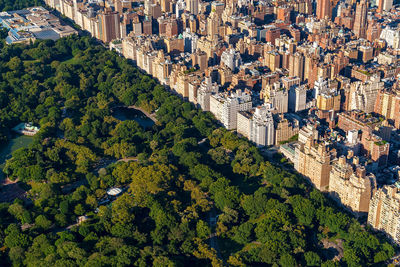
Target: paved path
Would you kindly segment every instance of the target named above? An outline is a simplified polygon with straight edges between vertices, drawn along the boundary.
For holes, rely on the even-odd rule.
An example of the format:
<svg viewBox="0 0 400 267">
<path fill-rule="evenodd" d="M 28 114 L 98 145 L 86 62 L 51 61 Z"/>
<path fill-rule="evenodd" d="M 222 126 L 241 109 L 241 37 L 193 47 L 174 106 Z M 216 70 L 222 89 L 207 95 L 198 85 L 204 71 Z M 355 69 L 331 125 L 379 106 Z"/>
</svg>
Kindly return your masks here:
<svg viewBox="0 0 400 267">
<path fill-rule="evenodd" d="M 211 234 L 209 239 L 210 241 L 210 247 L 215 249 L 217 253 L 217 257 L 221 259 L 223 257 L 221 257 L 217 238 L 218 238 L 215 232 Z M 217 216 L 214 208 L 209 213 L 209 224 L 212 230 L 216 228 L 217 219 Z"/>
<path fill-rule="evenodd" d="M 119 159 L 118 162 L 122 162 L 137 161 L 138 160 L 137 157 L 129 157 L 127 158 Z"/>
</svg>

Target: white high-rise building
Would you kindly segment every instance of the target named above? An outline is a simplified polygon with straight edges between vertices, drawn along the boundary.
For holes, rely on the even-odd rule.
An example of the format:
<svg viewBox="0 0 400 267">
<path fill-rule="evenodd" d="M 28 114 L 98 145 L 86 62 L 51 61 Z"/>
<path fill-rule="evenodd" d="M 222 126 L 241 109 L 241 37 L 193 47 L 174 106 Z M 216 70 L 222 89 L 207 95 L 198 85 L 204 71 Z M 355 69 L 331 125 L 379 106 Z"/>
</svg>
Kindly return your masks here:
<svg viewBox="0 0 400 267">
<path fill-rule="evenodd" d="M 400 185 L 398 181 L 393 185 L 385 185 L 381 188 L 377 190 L 370 201 L 368 217 L 368 223 L 374 228 L 385 232 L 389 236 L 397 243 L 400 244 L 400 192 L 399 194 Z"/>
<path fill-rule="evenodd" d="M 288 91 L 285 89 L 280 89 L 282 90 L 275 91 L 271 91 L 268 103 L 271 103 L 274 108 L 280 113 L 287 113 L 288 111 Z"/>
<path fill-rule="evenodd" d="M 178 18 L 180 18 L 182 13 L 183 13 L 186 8 L 186 4 L 185 0 L 178 0 L 176 3 L 175 10 L 177 19 Z"/>
<path fill-rule="evenodd" d="M 266 146 L 274 144 L 274 123 L 272 113 L 271 114 L 272 106 L 267 104 L 265 105 L 256 107 L 252 118 L 250 124 L 250 140 L 254 142 L 258 146 Z"/>
<path fill-rule="evenodd" d="M 289 91 L 289 107 L 289 111 L 294 112 L 302 111 L 302 110 L 306 109 L 306 97 L 307 91 L 306 87 L 304 85 L 300 86 L 292 86 Z"/>
<path fill-rule="evenodd" d="M 383 5 L 383 10 L 388 11 L 390 11 L 393 5 L 393 0 L 384 0 Z"/>
<path fill-rule="evenodd" d="M 315 126 L 316 125 L 311 124 L 307 124 L 299 130 L 298 137 L 298 142 L 301 144 L 305 144 L 309 139 L 312 140 L 318 140 L 319 135 L 318 131 Z"/>
<path fill-rule="evenodd" d="M 386 41 L 387 45 L 393 48 L 394 49 L 396 49 L 400 48 L 400 33 L 399 29 L 394 29 L 389 26 L 387 26 L 381 31 L 380 38 Z"/>
<path fill-rule="evenodd" d="M 196 51 L 197 47 L 197 43 L 199 38 L 197 34 L 190 32 L 190 28 L 186 28 L 186 30 L 182 33 L 182 37 L 184 40 L 184 48 L 185 52 L 188 52 L 193 53 Z"/>
<path fill-rule="evenodd" d="M 153 1 L 151 0 L 145 0 L 144 3 L 144 11 L 145 15 L 151 17 L 152 13 L 151 15 L 151 6 L 153 3 Z"/>
<path fill-rule="evenodd" d="M 366 113 L 370 113 L 374 111 L 375 105 L 379 90 L 383 88 L 384 85 L 379 76 L 373 75 L 370 80 L 364 83 L 359 81 L 351 84 L 349 100 L 349 108 L 352 110 L 360 110 Z"/>
<path fill-rule="evenodd" d="M 242 92 L 241 90 L 237 90 L 237 91 L 230 94 L 225 93 L 221 94 L 212 95 L 210 99 L 210 110 L 221 123 L 229 130 L 236 129 L 237 125 L 237 111 L 246 111 L 252 109 L 252 104 L 251 95 L 246 92 Z"/>
<path fill-rule="evenodd" d="M 328 80 L 324 79 L 323 77 L 319 77 L 314 83 L 314 97 L 317 98 L 317 97 L 321 92 L 326 91 L 329 89 L 328 84 Z"/>
<path fill-rule="evenodd" d="M 350 130 L 349 132 L 348 130 L 347 137 L 347 142 L 352 145 L 356 144 L 358 141 L 358 131 L 356 130 Z"/>
<path fill-rule="evenodd" d="M 197 92 L 197 102 L 200 107 L 201 107 L 203 111 L 210 111 L 210 98 L 212 94 L 217 94 L 219 90 L 219 86 L 215 83 L 212 82 L 211 77 L 206 77 L 204 81 L 201 84 Z"/>
<path fill-rule="evenodd" d="M 242 64 L 242 60 L 239 52 L 232 48 L 231 48 L 224 51 L 221 56 L 221 62 L 226 66 L 233 71 L 237 70 Z"/>
</svg>

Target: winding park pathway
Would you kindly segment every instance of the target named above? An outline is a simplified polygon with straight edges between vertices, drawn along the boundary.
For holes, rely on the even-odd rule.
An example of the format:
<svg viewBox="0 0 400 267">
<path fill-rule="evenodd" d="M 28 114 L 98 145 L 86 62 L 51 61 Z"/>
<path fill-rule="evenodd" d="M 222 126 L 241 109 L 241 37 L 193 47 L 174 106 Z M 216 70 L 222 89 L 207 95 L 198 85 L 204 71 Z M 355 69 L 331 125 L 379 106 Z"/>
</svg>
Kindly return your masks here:
<svg viewBox="0 0 400 267">
<path fill-rule="evenodd" d="M 117 162 L 122 162 L 137 161 L 138 160 L 137 157 L 129 157 L 127 158 L 123 158 L 118 160 Z"/>
<path fill-rule="evenodd" d="M 210 234 L 209 239 L 210 243 L 210 247 L 214 249 L 217 253 L 218 258 L 222 259 L 218 243 L 218 237 L 215 231 L 216 226 L 218 217 L 216 214 L 216 213 L 215 209 L 212 209 L 209 213 L 209 225 L 210 225 L 213 232 L 213 233 Z"/>
</svg>

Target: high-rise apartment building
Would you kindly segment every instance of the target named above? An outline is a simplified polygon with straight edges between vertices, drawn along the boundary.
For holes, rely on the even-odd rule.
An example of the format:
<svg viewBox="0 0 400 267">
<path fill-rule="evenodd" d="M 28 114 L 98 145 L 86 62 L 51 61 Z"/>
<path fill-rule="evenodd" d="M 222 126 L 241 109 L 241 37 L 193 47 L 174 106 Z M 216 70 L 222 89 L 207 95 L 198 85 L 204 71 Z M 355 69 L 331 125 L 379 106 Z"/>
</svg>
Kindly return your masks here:
<svg viewBox="0 0 400 267">
<path fill-rule="evenodd" d="M 204 81 L 201 84 L 197 92 L 197 101 L 198 105 L 202 108 L 203 111 L 210 111 L 210 98 L 212 94 L 217 94 L 219 89 L 218 85 L 216 83 L 212 83 L 211 77 L 206 77 Z"/>
<path fill-rule="evenodd" d="M 208 65 L 208 58 L 206 53 L 200 50 L 197 50 L 197 51 L 191 54 L 192 65 L 195 66 L 197 66 L 201 71 L 205 71 L 207 69 Z"/>
<path fill-rule="evenodd" d="M 332 17 L 332 11 L 331 4 L 331 0 L 317 0 L 317 2 L 316 15 L 318 19 L 331 19 Z"/>
<path fill-rule="evenodd" d="M 279 68 L 280 68 L 281 61 L 280 58 L 280 54 L 275 51 L 270 51 L 264 54 L 264 62 L 265 64 L 272 72 Z"/>
<path fill-rule="evenodd" d="M 302 82 L 304 79 L 304 56 L 300 53 L 296 52 L 295 54 L 289 56 L 289 76 L 294 76 L 299 77 Z"/>
<path fill-rule="evenodd" d="M 272 109 L 271 105 L 266 104 L 266 105 L 259 106 L 249 111 L 244 111 L 238 112 L 237 117 L 237 132 L 247 138 L 254 142 L 257 146 L 261 146 L 274 145 L 274 133 L 275 131 L 274 126 L 274 122 L 272 114 Z"/>
<path fill-rule="evenodd" d="M 307 91 L 306 87 L 303 85 L 301 86 L 292 86 L 289 90 L 288 110 L 292 112 L 296 112 L 301 111 L 306 109 L 306 97 Z"/>
<path fill-rule="evenodd" d="M 274 123 L 271 111 L 271 106 L 269 105 L 257 106 L 250 124 L 250 140 L 254 142 L 254 143 L 259 146 L 274 145 Z"/>
<path fill-rule="evenodd" d="M 144 14 L 147 16 L 151 17 L 152 13 L 151 15 L 151 6 L 153 3 L 153 1 L 151 0 L 145 0 L 144 3 Z"/>
<path fill-rule="evenodd" d="M 341 100 L 341 96 L 339 91 L 335 87 L 331 88 L 330 87 L 328 81 L 320 77 L 315 83 L 314 89 L 315 91 L 316 105 L 319 110 L 327 111 L 331 110 L 338 111 L 340 110 Z"/>
<path fill-rule="evenodd" d="M 373 51 L 374 51 L 373 47 L 369 46 L 363 46 L 363 45 L 358 48 L 358 49 L 361 54 L 361 58 L 364 63 L 366 63 L 374 58 L 374 56 Z"/>
<path fill-rule="evenodd" d="M 169 58 L 165 56 L 163 50 L 159 50 L 155 59 L 152 65 L 153 71 L 152 69 L 153 76 L 157 78 L 160 82 L 162 84 L 167 84 L 168 78 L 169 77 L 172 70 L 172 63 L 169 59 Z"/>
<path fill-rule="evenodd" d="M 176 18 L 180 18 L 182 13 L 186 10 L 186 1 L 184 0 L 178 0 L 177 2 L 176 0 L 175 8 L 175 12 Z"/>
<path fill-rule="evenodd" d="M 367 213 L 369 209 L 369 204 L 373 193 L 376 188 L 376 180 L 374 174 L 367 174 L 364 166 L 354 165 L 346 161 L 346 156 L 342 156 L 332 164 L 332 168 L 330 173 L 329 186 L 329 191 L 331 196 L 340 203 L 354 212 L 358 214 Z M 353 159 L 349 157 L 349 161 Z"/>
<path fill-rule="evenodd" d="M 366 38 L 367 20 L 367 12 L 368 6 L 366 0 L 361 0 L 359 1 L 361 2 L 357 3 L 355 17 L 353 29 L 354 34 L 359 38 Z"/>
<path fill-rule="evenodd" d="M 373 162 L 376 168 L 383 167 L 385 167 L 387 164 L 389 153 L 390 148 L 390 144 L 379 136 L 373 133 L 365 131 L 364 133 L 363 131 L 361 142 L 363 146 L 363 150 L 366 154 Z"/>
<path fill-rule="evenodd" d="M 382 13 L 384 11 L 390 11 L 391 7 L 392 9 L 393 4 L 393 0 L 377 0 L 377 11 L 378 13 Z"/>
<path fill-rule="evenodd" d="M 221 20 L 219 15 L 213 10 L 207 19 L 207 36 L 210 40 L 214 39 L 217 34 L 218 36 L 219 31 L 218 29 L 221 23 Z"/>
<path fill-rule="evenodd" d="M 309 138 L 305 144 L 299 144 L 295 149 L 295 163 L 294 161 L 295 168 L 298 172 L 310 179 L 310 180 L 318 190 L 323 191 L 327 191 L 329 184 L 330 172 L 332 167 L 331 162 L 336 156 L 336 151 L 333 149 L 331 149 L 323 143 L 317 144 L 313 138 Z"/>
<path fill-rule="evenodd" d="M 368 23 L 367 33 L 367 40 L 371 42 L 372 43 L 377 39 L 379 39 L 379 37 L 381 30 L 381 25 L 377 23 L 373 20 L 372 21 Z"/>
<path fill-rule="evenodd" d="M 366 113 L 370 113 L 374 111 L 375 106 L 378 95 L 379 90 L 383 87 L 384 83 L 383 83 L 378 75 L 372 75 L 369 81 L 364 83 L 359 81 L 351 84 L 350 90 L 347 103 L 347 110 L 360 110 Z"/>
<path fill-rule="evenodd" d="M 189 86 L 188 84 L 189 89 L 189 93 L 188 100 L 194 104 L 197 105 L 197 96 L 198 90 L 201 84 L 200 81 L 200 79 L 194 79 L 193 81 L 189 82 Z"/>
<path fill-rule="evenodd" d="M 394 121 L 395 125 L 396 128 L 400 128 L 400 91 L 392 91 L 380 90 L 378 93 L 376 104 L 374 110 L 375 113 L 385 116 L 385 118 Z"/>
<path fill-rule="evenodd" d="M 142 33 L 146 35 L 151 35 L 152 33 L 152 20 L 150 19 L 145 19 L 142 23 Z"/>
<path fill-rule="evenodd" d="M 281 86 L 283 85 L 279 82 L 276 82 L 272 85 L 267 85 L 265 89 L 263 91 L 264 99 L 265 103 L 271 103 L 273 107 L 277 110 L 278 113 L 287 113 L 288 111 L 289 101 L 289 97 L 288 90 L 285 90 L 287 89 Z"/>
<path fill-rule="evenodd" d="M 397 28 L 391 28 L 390 26 L 386 26 L 381 32 L 379 38 L 385 40 L 388 46 L 393 47 L 391 48 L 396 49 L 400 48 L 400 30 Z"/>
<path fill-rule="evenodd" d="M 186 0 L 186 6 L 187 12 L 188 10 L 191 14 L 198 15 L 199 13 L 199 0 Z"/>
<path fill-rule="evenodd" d="M 300 122 L 294 118 L 288 118 L 287 114 L 280 114 L 274 118 L 275 130 L 275 145 L 280 145 L 282 141 L 283 142 L 288 140 L 292 137 L 299 133 L 299 128 Z"/>
<path fill-rule="evenodd" d="M 197 42 L 199 38 L 197 34 L 191 32 L 189 28 L 185 28 L 187 29 L 182 33 L 182 38 L 184 39 L 185 47 L 185 52 L 194 53 L 197 51 Z"/>
<path fill-rule="evenodd" d="M 231 48 L 224 51 L 221 56 L 221 62 L 231 70 L 233 71 L 237 71 L 239 67 L 240 67 L 242 63 L 242 59 L 241 58 L 240 53 L 232 48 Z"/>
<path fill-rule="evenodd" d="M 375 229 L 384 231 L 387 235 L 391 237 L 396 243 L 400 243 L 400 183 L 398 181 L 393 185 L 386 185 L 376 191 L 372 198 L 370 202 L 368 218 L 368 223 Z"/>
<path fill-rule="evenodd" d="M 118 12 L 113 11 L 110 9 L 106 9 L 105 11 L 99 14 L 99 36 L 102 41 L 106 43 L 107 43 L 115 39 L 121 38 L 120 37 L 120 16 Z"/>
<path fill-rule="evenodd" d="M 243 92 L 240 90 L 235 91 L 230 94 L 216 94 L 211 96 L 210 101 L 210 112 L 214 114 L 217 119 L 229 130 L 236 129 L 237 125 L 237 113 L 240 111 L 249 111 L 252 107 L 251 95 L 247 92 Z"/>
<path fill-rule="evenodd" d="M 299 130 L 298 135 L 298 142 L 302 144 L 306 144 L 309 139 L 317 140 L 319 136 L 318 130 L 316 129 L 315 125 L 311 124 L 307 124 Z"/>
<path fill-rule="evenodd" d="M 171 0 L 161 0 L 161 11 L 164 12 L 171 12 Z"/>
</svg>

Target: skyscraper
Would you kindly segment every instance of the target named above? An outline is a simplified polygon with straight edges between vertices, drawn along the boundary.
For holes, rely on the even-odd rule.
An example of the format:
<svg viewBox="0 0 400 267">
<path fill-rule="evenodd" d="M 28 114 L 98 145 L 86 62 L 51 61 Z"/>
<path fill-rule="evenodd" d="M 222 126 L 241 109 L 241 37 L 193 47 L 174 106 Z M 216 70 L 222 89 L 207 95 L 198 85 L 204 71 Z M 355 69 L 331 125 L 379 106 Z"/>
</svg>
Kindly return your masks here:
<svg viewBox="0 0 400 267">
<path fill-rule="evenodd" d="M 206 77 L 204 81 L 201 84 L 198 90 L 197 95 L 197 102 L 200 107 L 205 111 L 210 111 L 210 98 L 212 94 L 214 94 L 218 93 L 219 88 L 218 88 L 217 84 L 212 82 L 211 77 Z"/>
<path fill-rule="evenodd" d="M 374 228 L 386 232 L 396 243 L 400 243 L 400 198 L 399 189 L 400 185 L 398 182 L 393 185 L 385 185 L 374 194 L 370 202 L 368 218 L 368 223 Z"/>
<path fill-rule="evenodd" d="M 307 90 L 305 86 L 293 86 L 289 89 L 289 93 L 288 108 L 291 112 L 297 112 L 306 109 L 306 98 Z"/>
<path fill-rule="evenodd" d="M 360 0 L 359 4 L 358 2 L 357 4 L 355 18 L 353 29 L 354 34 L 359 38 L 366 38 L 367 17 L 367 7 L 368 9 L 367 2 L 364 0 Z"/>
<path fill-rule="evenodd" d="M 302 82 L 304 79 L 304 56 L 300 53 L 296 52 L 295 54 L 289 56 L 289 76 L 294 76 L 299 77 Z"/>
<path fill-rule="evenodd" d="M 367 213 L 369 209 L 369 205 L 372 195 L 376 189 L 376 180 L 374 175 L 366 173 L 365 167 L 346 162 L 346 158 L 343 155 L 333 162 L 330 174 L 329 187 L 330 195 L 337 201 L 351 210 L 356 213 Z M 350 156 L 348 160 L 351 160 Z"/>
<path fill-rule="evenodd" d="M 332 159 L 336 158 L 336 153 L 335 149 L 331 149 L 323 143 L 318 143 L 312 138 L 314 137 L 309 137 L 305 144 L 301 144 L 295 148 L 295 169 L 303 175 L 309 178 L 318 190 L 323 191 L 327 191 L 329 184 L 330 172 L 332 167 L 331 164 Z"/>
<path fill-rule="evenodd" d="M 216 94 L 211 96 L 210 101 L 210 112 L 229 130 L 236 129 L 237 125 L 237 115 L 238 111 L 249 111 L 252 107 L 251 95 L 246 92 L 242 92 L 240 89 L 235 92 L 231 92 L 231 94 Z"/>
<path fill-rule="evenodd" d="M 150 16 L 152 15 L 151 12 L 151 6 L 153 3 L 153 1 L 151 0 L 145 0 L 144 3 L 144 12 L 146 16 Z"/>
<path fill-rule="evenodd" d="M 120 37 L 120 17 L 118 12 L 113 11 L 109 9 L 106 9 L 99 17 L 99 36 L 102 41 L 106 43 L 107 43 L 115 39 L 121 38 Z"/>
<path fill-rule="evenodd" d="M 191 14 L 198 15 L 199 11 L 199 0 L 186 0 L 186 8 Z"/>
<path fill-rule="evenodd" d="M 322 19 L 326 18 L 331 19 L 332 15 L 331 3 L 330 0 L 317 0 L 317 5 L 316 14 L 318 19 Z"/>
<path fill-rule="evenodd" d="M 384 0 L 377 0 L 376 3 L 377 7 L 377 11 L 378 13 L 382 13 L 383 9 Z"/>
<path fill-rule="evenodd" d="M 382 13 L 384 11 L 390 11 L 390 8 L 391 10 L 393 4 L 393 0 L 377 0 L 377 11 L 378 13 Z"/>
<path fill-rule="evenodd" d="M 274 123 L 271 111 L 272 109 L 271 105 L 266 104 L 262 106 L 258 106 L 255 110 L 253 117 L 250 123 L 250 140 L 254 142 L 257 146 L 274 145 Z"/>
<path fill-rule="evenodd" d="M 210 40 L 214 39 L 215 35 L 218 35 L 218 28 L 221 22 L 220 19 L 219 15 L 214 11 L 213 10 L 209 16 L 208 15 L 207 22 L 207 35 Z"/>
<path fill-rule="evenodd" d="M 169 0 L 161 0 L 161 8 L 162 12 L 169 12 L 171 11 L 170 6 L 171 1 Z"/>
</svg>

